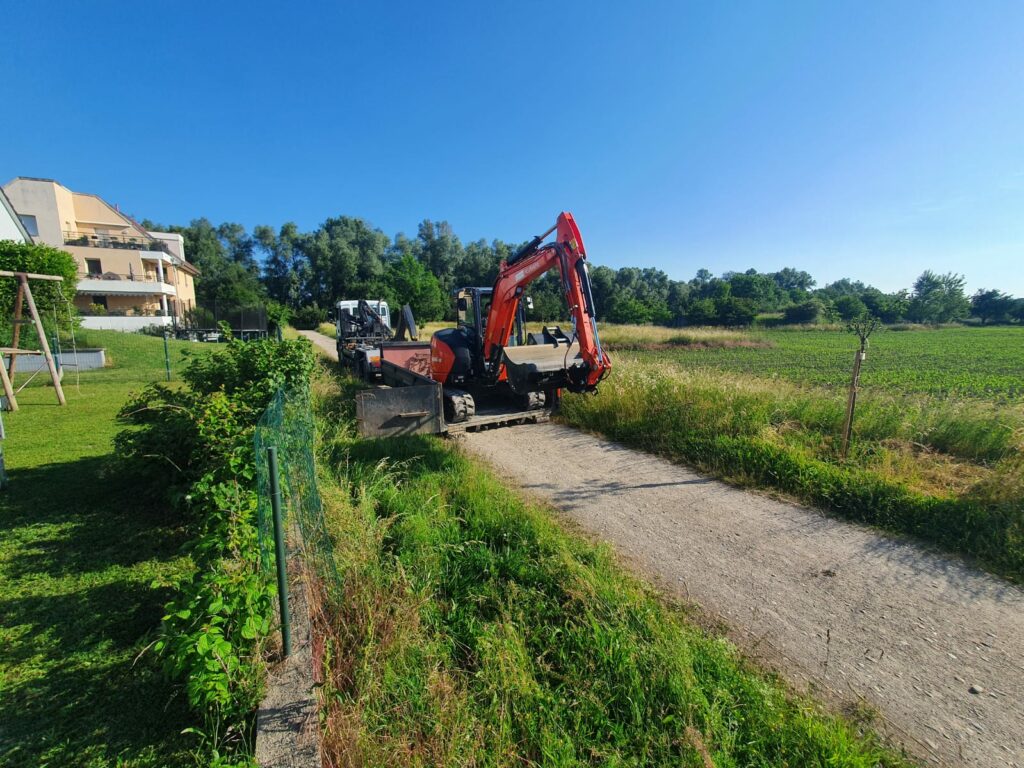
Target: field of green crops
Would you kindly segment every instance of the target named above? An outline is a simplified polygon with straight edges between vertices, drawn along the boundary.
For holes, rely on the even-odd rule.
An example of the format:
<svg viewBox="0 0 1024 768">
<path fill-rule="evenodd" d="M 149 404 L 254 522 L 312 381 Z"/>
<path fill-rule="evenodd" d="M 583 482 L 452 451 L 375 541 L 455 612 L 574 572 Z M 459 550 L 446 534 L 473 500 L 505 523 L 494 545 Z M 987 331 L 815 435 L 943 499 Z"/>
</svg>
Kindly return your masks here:
<svg viewBox="0 0 1024 768">
<path fill-rule="evenodd" d="M 871 339 L 860 382 L 865 389 L 887 391 L 892 394 L 913 393 L 1014 402 L 1024 402 L 1024 327 L 964 327 L 932 330 L 878 331 Z M 768 348 L 726 347 L 645 353 L 662 361 L 671 360 L 689 369 L 710 369 L 751 375 L 761 378 L 779 378 L 798 383 L 845 387 L 848 383 L 857 341 L 852 335 L 837 330 L 777 330 L 753 334 L 752 338 L 769 342 Z"/>
<path fill-rule="evenodd" d="M 597 397 L 568 396 L 561 417 L 568 423 L 691 465 L 734 482 L 780 491 L 835 514 L 914 536 L 977 559 L 994 571 L 1024 582 L 1024 328 L 945 328 L 933 330 L 884 330 L 873 336 L 861 377 L 861 389 L 848 456 L 842 457 L 841 444 L 850 372 L 858 341 L 840 329 L 770 330 L 740 338 L 669 339 L 633 342 L 613 326 L 607 336 L 615 368 Z"/>
</svg>

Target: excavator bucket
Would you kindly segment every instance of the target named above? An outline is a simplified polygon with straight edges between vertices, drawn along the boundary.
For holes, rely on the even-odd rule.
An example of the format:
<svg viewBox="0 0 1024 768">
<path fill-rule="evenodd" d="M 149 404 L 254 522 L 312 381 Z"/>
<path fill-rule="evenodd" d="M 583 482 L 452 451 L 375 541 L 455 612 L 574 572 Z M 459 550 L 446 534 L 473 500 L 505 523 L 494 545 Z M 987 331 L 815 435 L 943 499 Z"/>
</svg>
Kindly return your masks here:
<svg viewBox="0 0 1024 768">
<path fill-rule="evenodd" d="M 572 381 L 570 369 L 584 364 L 577 341 L 569 345 L 539 345 L 531 344 L 523 346 L 505 347 L 502 351 L 505 368 L 509 385 L 514 392 L 521 394 L 568 387 Z"/>
</svg>

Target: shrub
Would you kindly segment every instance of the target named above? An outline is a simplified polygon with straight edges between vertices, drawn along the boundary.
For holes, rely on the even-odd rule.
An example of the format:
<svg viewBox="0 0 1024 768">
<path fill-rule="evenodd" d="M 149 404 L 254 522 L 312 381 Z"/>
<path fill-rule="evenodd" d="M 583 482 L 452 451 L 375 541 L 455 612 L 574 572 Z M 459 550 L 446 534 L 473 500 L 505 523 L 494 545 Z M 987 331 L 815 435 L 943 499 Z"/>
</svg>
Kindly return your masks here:
<svg viewBox="0 0 1024 768">
<path fill-rule="evenodd" d="M 809 299 L 809 300 L 796 304 L 785 309 L 784 314 L 784 321 L 788 324 L 809 324 L 817 322 L 820 318 L 824 310 L 824 306 L 820 300 L 816 299 Z"/>
<path fill-rule="evenodd" d="M 296 311 L 292 319 L 294 327 L 304 330 L 313 330 L 317 328 L 319 324 L 327 320 L 328 312 L 326 309 L 322 309 L 315 303 L 304 307 Z"/>
<path fill-rule="evenodd" d="M 310 345 L 304 340 L 279 342 L 267 340 L 244 343 L 229 337 L 226 347 L 190 363 L 183 374 L 185 389 L 153 385 L 129 400 L 119 415 L 129 427 L 115 438 L 115 449 L 143 492 L 165 495 L 193 534 L 189 550 L 196 569 L 174 585 L 176 596 L 168 603 L 156 649 L 163 655 L 167 672 L 182 683 L 190 706 L 205 719 L 208 738 L 235 751 L 245 746 L 250 717 L 261 696 L 263 675 L 262 646 L 271 624 L 273 588 L 261 574 L 256 519 L 255 460 L 252 439 L 257 420 L 278 388 L 305 387 L 314 362 Z"/>
</svg>

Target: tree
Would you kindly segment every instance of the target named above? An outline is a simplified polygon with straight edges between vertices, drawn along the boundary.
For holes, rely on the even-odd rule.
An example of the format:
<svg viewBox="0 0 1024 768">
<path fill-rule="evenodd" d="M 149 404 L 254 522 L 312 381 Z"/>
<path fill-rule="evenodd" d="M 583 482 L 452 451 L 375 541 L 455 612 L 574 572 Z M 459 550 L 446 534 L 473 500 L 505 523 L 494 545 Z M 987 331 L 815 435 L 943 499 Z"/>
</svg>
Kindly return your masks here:
<svg viewBox="0 0 1024 768">
<path fill-rule="evenodd" d="M 912 296 L 907 317 L 916 322 L 939 324 L 958 321 L 966 318 L 970 311 L 970 303 L 964 293 L 965 278 L 955 273 L 947 273 L 942 275 L 926 270 L 914 283 Z"/>
<path fill-rule="evenodd" d="M 757 306 L 751 299 L 729 296 L 715 302 L 716 310 L 719 324 L 730 326 L 746 326 L 751 324 L 757 316 Z"/>
<path fill-rule="evenodd" d="M 1020 323 L 1024 324 L 1024 298 L 1017 298 L 1009 312 L 1010 317 Z"/>
<path fill-rule="evenodd" d="M 892 294 L 885 294 L 875 288 L 867 288 L 860 297 L 871 315 L 888 324 L 899 322 L 904 319 L 909 308 L 908 294 L 905 290 Z"/>
<path fill-rule="evenodd" d="M 784 321 L 788 324 L 811 324 L 817 322 L 821 316 L 824 310 L 824 305 L 818 298 L 813 298 L 787 308 L 784 313 Z"/>
<path fill-rule="evenodd" d="M 305 292 L 321 306 L 333 306 L 336 301 L 343 299 L 374 298 L 385 296 L 385 253 L 390 241 L 382 231 L 373 228 L 363 219 L 343 216 L 328 219 L 316 230 L 298 241 L 304 257 L 308 261 L 309 279 Z"/>
<path fill-rule="evenodd" d="M 848 278 L 843 278 L 825 286 L 825 287 L 816 293 L 833 299 L 843 296 L 859 296 L 865 292 L 868 288 L 860 281 L 855 281 Z"/>
<path fill-rule="evenodd" d="M 456 267 L 463 259 L 464 252 L 460 241 L 454 234 L 450 224 L 446 221 L 434 222 L 425 219 L 419 226 L 417 237 L 418 243 L 417 256 L 426 267 L 438 280 L 445 295 L 449 295 L 456 286 L 453 278 Z"/>
<path fill-rule="evenodd" d="M 805 271 L 798 270 L 787 267 L 771 275 L 780 288 L 787 292 L 795 291 L 806 292 L 813 288 L 816 282 L 810 274 Z"/>
<path fill-rule="evenodd" d="M 652 320 L 651 308 L 643 302 L 632 296 L 625 295 L 616 299 L 608 316 L 609 322 L 620 324 L 649 324 Z"/>
<path fill-rule="evenodd" d="M 194 219 L 188 226 L 161 226 L 147 220 L 142 223 L 146 229 L 182 234 L 186 258 L 201 271 L 196 280 L 196 301 L 199 306 L 211 310 L 224 311 L 262 303 L 266 297 L 266 291 L 260 279 L 259 269 L 254 256 L 255 242 L 241 225 L 228 223 L 214 227 L 208 219 Z"/>
<path fill-rule="evenodd" d="M 685 320 L 688 325 L 695 326 L 716 325 L 720 316 L 714 301 L 710 299 L 696 299 L 690 303 L 686 310 L 685 316 Z"/>
<path fill-rule="evenodd" d="M 296 308 L 305 302 L 304 283 L 308 282 L 308 265 L 303 257 L 301 249 L 301 236 L 295 223 L 289 222 L 282 226 L 277 234 L 269 226 L 256 226 L 252 236 L 264 254 L 263 280 L 270 297 L 288 307 Z"/>
<path fill-rule="evenodd" d="M 447 302 L 436 277 L 428 271 L 420 261 L 410 254 L 406 254 L 389 266 L 386 280 L 396 299 L 396 304 L 409 304 L 417 321 L 429 321 L 441 319 L 445 313 Z"/>
<path fill-rule="evenodd" d="M 850 294 L 845 294 L 839 296 L 834 302 L 834 307 L 836 312 L 841 319 L 846 322 L 850 322 L 858 318 L 868 314 L 868 308 L 858 296 Z"/>
<path fill-rule="evenodd" d="M 1012 296 L 995 289 L 981 289 L 975 293 L 971 300 L 971 314 L 981 320 L 983 325 L 987 322 L 1005 322 L 1015 305 L 1015 300 Z"/>
</svg>

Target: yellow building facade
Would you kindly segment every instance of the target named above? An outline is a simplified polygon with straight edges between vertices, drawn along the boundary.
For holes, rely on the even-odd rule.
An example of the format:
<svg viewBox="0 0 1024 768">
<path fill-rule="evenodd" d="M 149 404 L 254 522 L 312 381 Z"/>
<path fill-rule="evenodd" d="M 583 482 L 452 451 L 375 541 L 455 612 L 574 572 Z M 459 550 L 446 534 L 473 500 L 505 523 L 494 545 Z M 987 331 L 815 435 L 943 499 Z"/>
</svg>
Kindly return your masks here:
<svg viewBox="0 0 1024 768">
<path fill-rule="evenodd" d="M 171 325 L 181 321 L 188 311 L 195 308 L 195 280 L 198 272 L 187 260 L 181 235 L 172 233 L 150 232 L 96 195 L 74 192 L 53 180 L 18 176 L 2 188 L 24 228 L 35 242 L 47 244 L 72 253 L 78 265 L 78 281 L 73 301 L 83 315 L 83 326 L 121 330 L 137 330 L 148 325 Z"/>
</svg>

